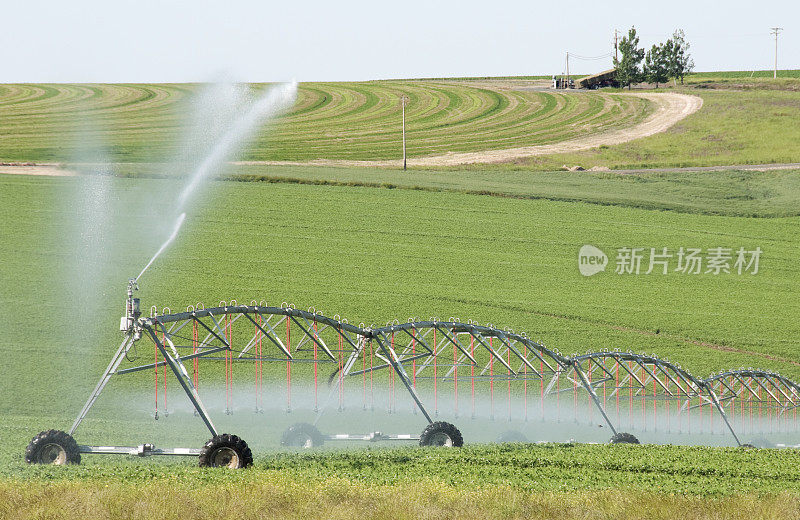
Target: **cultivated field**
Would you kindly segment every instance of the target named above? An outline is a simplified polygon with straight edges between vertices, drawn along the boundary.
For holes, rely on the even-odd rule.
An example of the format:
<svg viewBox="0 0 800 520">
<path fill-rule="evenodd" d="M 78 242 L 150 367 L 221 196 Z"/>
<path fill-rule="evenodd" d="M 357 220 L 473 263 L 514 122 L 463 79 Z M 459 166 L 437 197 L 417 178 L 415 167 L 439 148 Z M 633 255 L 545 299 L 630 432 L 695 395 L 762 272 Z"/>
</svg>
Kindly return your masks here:
<svg viewBox="0 0 800 520">
<path fill-rule="evenodd" d="M 296 166 L 232 165 L 225 180 L 211 182 L 189 214 L 177 241 L 142 278 L 141 304 L 181 310 L 200 301 L 213 306 L 220 300 L 291 302 L 356 322 L 455 316 L 514 329 L 568 354 L 616 348 L 666 357 L 701 377 L 732 367 L 763 367 L 800 381 L 796 251 L 800 236 L 800 174 L 790 170 L 622 174 L 531 171 L 556 164 L 619 165 L 792 161 L 800 159 L 789 121 L 797 117 L 796 93 L 781 91 L 690 90 L 703 98 L 703 108 L 661 135 L 605 149 L 492 168 L 397 171 L 393 169 Z M 0 389 L 0 517 L 130 518 L 273 517 L 323 518 L 516 517 L 624 517 L 673 518 L 690 510 L 709 518 L 795 517 L 798 513 L 798 466 L 794 450 L 562 444 L 474 445 L 458 450 L 364 447 L 299 454 L 278 450 L 276 437 L 285 426 L 311 415 L 309 411 L 256 415 L 244 404 L 227 417 L 212 384 L 202 387 L 221 429 L 240 433 L 257 449 L 254 469 L 234 472 L 196 468 L 196 460 L 85 457 L 79 467 L 30 467 L 23 462 L 24 447 L 34 434 L 46 428 L 67 429 L 121 338 L 118 329 L 125 281 L 136 274 L 165 237 L 163 221 L 182 182 L 157 162 L 174 156 L 173 139 L 183 124 L 176 113 L 193 86 L 24 86 L 0 86 L 0 158 L 11 161 L 69 161 L 69 139 L 98 132 L 110 140 L 96 157 L 111 157 L 120 176 L 41 177 L 0 174 L 0 350 L 5 360 Z M 562 129 L 561 137 L 638 123 L 653 109 L 647 100 L 615 94 L 561 94 L 500 88 L 483 79 L 482 87 L 465 80 L 303 85 L 297 109 L 247 148 L 247 160 L 376 159 L 395 157 L 397 94 L 413 90 L 419 143 L 415 156 L 492 148 L 474 137 L 488 131 L 504 143 L 541 144 L 551 122 Z M 114 383 L 79 432 L 81 442 L 201 446 L 209 434 L 186 408 L 173 380 L 169 389 L 171 417 L 152 420 L 152 373 Z M 618 247 L 762 248 L 759 274 L 614 274 L 614 254 Z M 509 428 L 522 430 L 533 440 L 548 427 L 539 422 L 476 421 L 458 419 L 469 439 L 491 438 Z M 421 417 L 360 410 L 328 418 L 336 422 L 421 429 Z M 586 279 L 578 273 L 577 252 L 586 243 L 610 253 L 608 271 Z M 80 98 L 92 99 L 95 127 L 62 133 L 88 104 Z M 252 367 L 235 366 L 239 393 L 252 392 Z M 567 441 L 578 426 L 568 420 L 548 431 Z M 97 245 L 96 255 L 76 260 L 75 243 Z M 710 445 L 730 444 L 730 438 L 714 433 L 701 441 Z M 648 431 L 652 442 L 672 442 L 676 438 Z M 721 140 L 702 139 L 714 126 Z M 609 433 L 597 427 L 592 435 L 604 441 Z M 207 382 L 223 371 L 212 363 Z M 135 354 L 151 360 L 152 347 Z M 112 208 L 107 217 L 98 212 L 104 203 Z M 773 114 L 762 126 L 757 115 Z"/>
<path fill-rule="evenodd" d="M 760 366 L 797 378 L 800 372 L 794 360 L 798 334 L 791 318 L 797 311 L 791 291 L 798 279 L 792 256 L 798 239 L 797 217 L 753 218 L 635 208 L 647 201 L 618 206 L 417 190 L 269 183 L 219 182 L 189 220 L 178 242 L 142 281 L 145 309 L 153 304 L 178 310 L 200 301 L 264 299 L 273 305 L 285 301 L 348 318 L 378 323 L 415 316 L 457 316 L 514 328 L 568 354 L 613 348 L 658 354 L 677 362 L 701 377 L 725 368 Z M 123 281 L 139 270 L 159 241 L 137 214 L 140 203 L 118 206 L 110 265 L 96 271 L 94 293 L 83 294 L 69 278 L 69 259 L 75 232 L 70 225 L 75 189 L 90 178 L 3 177 L 3 208 L 16 207 L 4 218 L 3 237 L 10 246 L 3 251 L 5 326 L 1 335 L 5 350 L 16 353 L 10 373 L 2 382 L 10 415 L 51 417 L 46 422 L 64 424 L 92 387 L 94 376 L 78 381 L 63 375 L 77 370 L 99 374 L 119 337 L 115 330 Z M 576 250 L 587 242 L 610 251 L 617 247 L 761 247 L 765 252 L 759 275 L 617 275 L 611 272 L 585 279 L 577 273 Z M 124 201 L 137 194 L 171 193 L 175 181 L 152 179 L 109 179 L 112 199 Z M 65 313 L 83 323 L 79 334 L 49 325 L 51 316 Z M 33 424 L 9 441 L 19 450 L 41 425 Z M 708 191 L 708 204 L 731 197 L 731 191 Z M 28 388 L 30 399 L 20 403 L 11 397 L 18 388 Z M 663 181 L 658 190 L 680 192 L 680 184 Z M 139 410 L 145 420 L 151 410 L 146 402 Z M 148 388 L 153 380 L 145 378 L 135 388 Z M 770 187 L 769 175 L 759 181 Z"/>
<path fill-rule="evenodd" d="M 798 487 L 797 454 L 771 450 L 748 451 L 728 449 L 657 447 L 551 445 L 509 445 L 448 450 L 422 449 L 363 450 L 306 455 L 294 453 L 260 457 L 252 470 L 232 472 L 139 460 L 96 461 L 74 468 L 22 468 L 17 461 L 5 465 L 0 483 L 0 513 L 6 517 L 145 518 L 166 519 L 215 517 L 226 518 L 409 518 L 456 516 L 460 518 L 625 518 L 672 519 L 691 511 L 694 517 L 737 519 L 794 517 L 800 512 L 796 498 Z M 17 479 L 23 474 L 26 481 L 23 486 Z"/>
<path fill-rule="evenodd" d="M 794 123 L 800 115 L 796 99 L 796 71 L 784 71 L 777 82 L 761 77 L 765 74 L 707 73 L 689 76 L 686 87 L 659 89 L 702 97 L 703 108 L 661 133 L 630 142 L 597 140 L 595 136 L 611 136 L 639 125 L 656 111 L 659 97 L 642 98 L 622 93 L 566 93 L 541 90 L 542 80 L 504 79 L 389 81 L 354 83 L 311 83 L 301 85 L 297 107 L 274 124 L 271 131 L 256 138 L 240 158 L 247 161 L 331 162 L 372 161 L 395 168 L 400 155 L 399 124 L 399 95 L 408 95 L 407 121 L 409 165 L 415 168 L 415 158 L 514 149 L 519 153 L 487 154 L 485 161 L 505 161 L 494 165 L 473 165 L 471 169 L 557 170 L 567 166 L 622 168 L 725 165 L 800 162 L 800 131 Z M 178 137 L 186 123 L 179 115 L 198 86 L 176 85 L 0 85 L 0 161 L 76 162 L 160 162 L 178 158 Z M 568 153 L 558 146 L 530 154 L 530 147 L 550 146 L 576 139 L 595 143 L 595 149 Z M 463 159 L 421 160 L 420 165 L 449 165 L 480 160 L 467 154 Z M 85 142 L 104 143 L 93 149 L 86 149 Z M 82 154 L 68 152 L 83 144 Z"/>
<path fill-rule="evenodd" d="M 295 161 L 330 160 L 384 160 L 399 157 L 400 95 L 409 97 L 407 112 L 410 157 L 544 144 L 635 125 L 646 118 L 654 108 L 649 99 L 625 95 L 557 93 L 534 90 L 527 82 L 388 82 L 302 84 L 294 110 L 279 120 L 271 131 L 254 140 L 242 159 Z M 103 152 L 112 162 L 149 161 L 174 158 L 182 123 L 178 114 L 195 87 L 175 85 L 0 85 L 0 161 L 76 161 L 65 150 L 85 138 L 107 142 Z"/>
</svg>

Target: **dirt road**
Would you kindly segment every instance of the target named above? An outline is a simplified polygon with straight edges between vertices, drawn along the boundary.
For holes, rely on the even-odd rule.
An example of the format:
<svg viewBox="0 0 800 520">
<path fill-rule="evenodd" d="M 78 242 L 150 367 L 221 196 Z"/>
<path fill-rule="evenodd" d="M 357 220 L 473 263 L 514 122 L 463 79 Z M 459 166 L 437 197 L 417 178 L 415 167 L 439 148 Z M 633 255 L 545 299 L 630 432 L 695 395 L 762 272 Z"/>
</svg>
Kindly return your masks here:
<svg viewBox="0 0 800 520">
<path fill-rule="evenodd" d="M 650 116 L 640 123 L 631 127 L 611 130 L 551 144 L 476 152 L 457 153 L 409 159 L 408 165 L 418 167 L 458 166 L 464 164 L 499 163 L 527 157 L 580 151 L 605 145 L 610 146 L 649 136 L 664 131 L 702 107 L 703 100 L 697 96 L 667 92 L 661 93 L 638 92 L 623 94 L 646 98 L 652 101 L 657 108 Z M 278 161 L 244 161 L 233 163 L 241 165 L 319 165 L 352 167 L 356 166 L 393 167 L 403 166 L 401 160 L 380 161 L 358 161 L 320 160 L 302 163 Z"/>
<path fill-rule="evenodd" d="M 408 159 L 409 166 L 433 168 L 469 164 L 499 163 L 527 157 L 572 152 L 589 149 L 605 145 L 610 146 L 649 136 L 664 131 L 702 107 L 702 99 L 696 96 L 667 92 L 660 93 L 646 92 L 636 92 L 623 95 L 643 97 L 652 101 L 658 108 L 642 122 L 633 126 L 605 131 L 551 144 L 475 152 L 456 153 Z M 361 161 L 331 160 L 320 159 L 308 162 L 274 161 L 241 161 L 233 163 L 239 165 L 319 165 L 353 167 L 402 167 L 401 160 Z M 0 164 L 0 174 L 17 174 L 63 176 L 76 174 L 56 164 Z"/>
</svg>

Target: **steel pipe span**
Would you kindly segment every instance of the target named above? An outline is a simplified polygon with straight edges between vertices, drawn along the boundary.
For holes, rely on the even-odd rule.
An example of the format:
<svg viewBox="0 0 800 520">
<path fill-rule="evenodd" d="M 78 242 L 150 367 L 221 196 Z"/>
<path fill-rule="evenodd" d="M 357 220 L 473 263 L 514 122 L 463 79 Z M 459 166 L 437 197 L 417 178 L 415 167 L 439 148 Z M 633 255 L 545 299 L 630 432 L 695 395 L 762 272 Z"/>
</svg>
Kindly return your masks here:
<svg viewBox="0 0 800 520">
<path fill-rule="evenodd" d="M 676 364 L 652 355 L 608 350 L 569 356 L 517 332 L 458 318 L 396 321 L 380 326 L 355 325 L 337 316 L 329 317 L 314 309 L 302 310 L 290 305 L 270 306 L 254 301 L 244 306 L 232 301 L 208 309 L 199 304 L 179 313 L 152 308 L 149 316 L 136 319 L 136 330 L 154 345 L 153 363 L 135 364 L 126 359 L 138 337 L 129 332 L 69 433 L 75 431 L 111 377 L 146 370 L 170 370 L 213 436 L 218 434 L 200 395 L 200 361 L 225 361 L 226 413 L 231 411 L 235 392 L 232 384 L 234 364 L 245 362 L 256 364 L 256 409 L 264 403 L 258 397 L 265 371 L 269 382 L 279 373 L 286 378 L 286 409 L 291 411 L 296 381 L 313 382 L 314 410 L 321 414 L 326 407 L 345 408 L 344 394 L 355 389 L 363 398 L 363 407 L 374 406 L 377 393 L 389 393 L 388 412 L 397 411 L 398 390 L 408 395 L 408 409 L 421 413 L 430 425 L 436 417 L 485 414 L 511 420 L 550 419 L 563 420 L 572 414 L 575 421 L 603 422 L 616 435 L 624 428 L 727 432 L 739 445 L 741 432 L 753 433 L 766 422 L 778 431 L 797 432 L 796 410 L 800 402 L 800 385 L 780 374 L 754 369 L 730 370 L 702 380 Z"/>
</svg>

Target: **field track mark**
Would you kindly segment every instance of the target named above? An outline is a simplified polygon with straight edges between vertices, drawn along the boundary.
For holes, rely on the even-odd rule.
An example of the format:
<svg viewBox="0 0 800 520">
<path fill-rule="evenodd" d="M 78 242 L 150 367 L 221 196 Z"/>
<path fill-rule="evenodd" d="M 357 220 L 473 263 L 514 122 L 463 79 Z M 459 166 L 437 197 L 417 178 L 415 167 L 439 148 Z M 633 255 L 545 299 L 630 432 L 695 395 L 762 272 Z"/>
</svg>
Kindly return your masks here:
<svg viewBox="0 0 800 520">
<path fill-rule="evenodd" d="M 414 158 L 408 160 L 409 165 L 420 167 L 458 166 L 466 164 L 499 163 L 527 157 L 579 151 L 598 147 L 603 145 L 610 146 L 653 135 L 664 131 L 701 108 L 703 103 L 702 98 L 692 95 L 673 93 L 643 93 L 623 93 L 622 95 L 646 98 L 654 103 L 657 107 L 653 114 L 637 125 L 625 128 L 619 128 L 549 144 L 506 149 L 475 152 L 450 153 L 443 155 Z M 280 161 L 242 161 L 234 163 L 241 165 L 307 165 L 397 167 L 402 166 L 401 160 L 364 161 L 320 159 L 306 162 Z"/>
</svg>

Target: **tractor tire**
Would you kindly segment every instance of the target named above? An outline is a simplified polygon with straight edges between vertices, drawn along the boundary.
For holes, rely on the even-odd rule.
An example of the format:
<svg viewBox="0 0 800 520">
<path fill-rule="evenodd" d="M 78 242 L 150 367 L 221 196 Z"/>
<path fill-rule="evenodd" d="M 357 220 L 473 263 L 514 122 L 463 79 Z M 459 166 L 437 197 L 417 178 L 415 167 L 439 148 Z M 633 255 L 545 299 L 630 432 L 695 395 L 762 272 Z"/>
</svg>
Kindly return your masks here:
<svg viewBox="0 0 800 520">
<path fill-rule="evenodd" d="M 321 447 L 324 443 L 324 438 L 320 431 L 313 425 L 308 423 L 298 423 L 291 426 L 283 432 L 280 442 L 281 446 L 291 447 L 308 448 Z"/>
<path fill-rule="evenodd" d="M 26 449 L 25 456 L 26 462 L 30 464 L 48 464 L 52 465 L 79 464 L 81 461 L 81 455 L 76 442 L 70 434 L 59 430 L 48 430 L 39 433 L 30 442 Z"/>
<path fill-rule="evenodd" d="M 453 424 L 439 421 L 429 424 L 422 432 L 419 443 L 422 446 L 453 447 L 463 447 L 463 438 L 461 433 Z"/>
<path fill-rule="evenodd" d="M 253 458 L 251 450 L 245 441 L 235 435 L 227 434 L 220 434 L 209 440 L 203 447 L 199 456 L 199 466 L 204 467 L 226 467 L 234 469 L 246 468 L 253 463 Z"/>
<path fill-rule="evenodd" d="M 623 432 L 619 432 L 612 437 L 609 442 L 612 444 L 640 444 L 640 441 L 632 434 Z"/>
<path fill-rule="evenodd" d="M 528 443 L 529 441 L 525 435 L 518 431 L 510 430 L 503 433 L 498 437 L 497 442 L 500 443 Z"/>
</svg>

